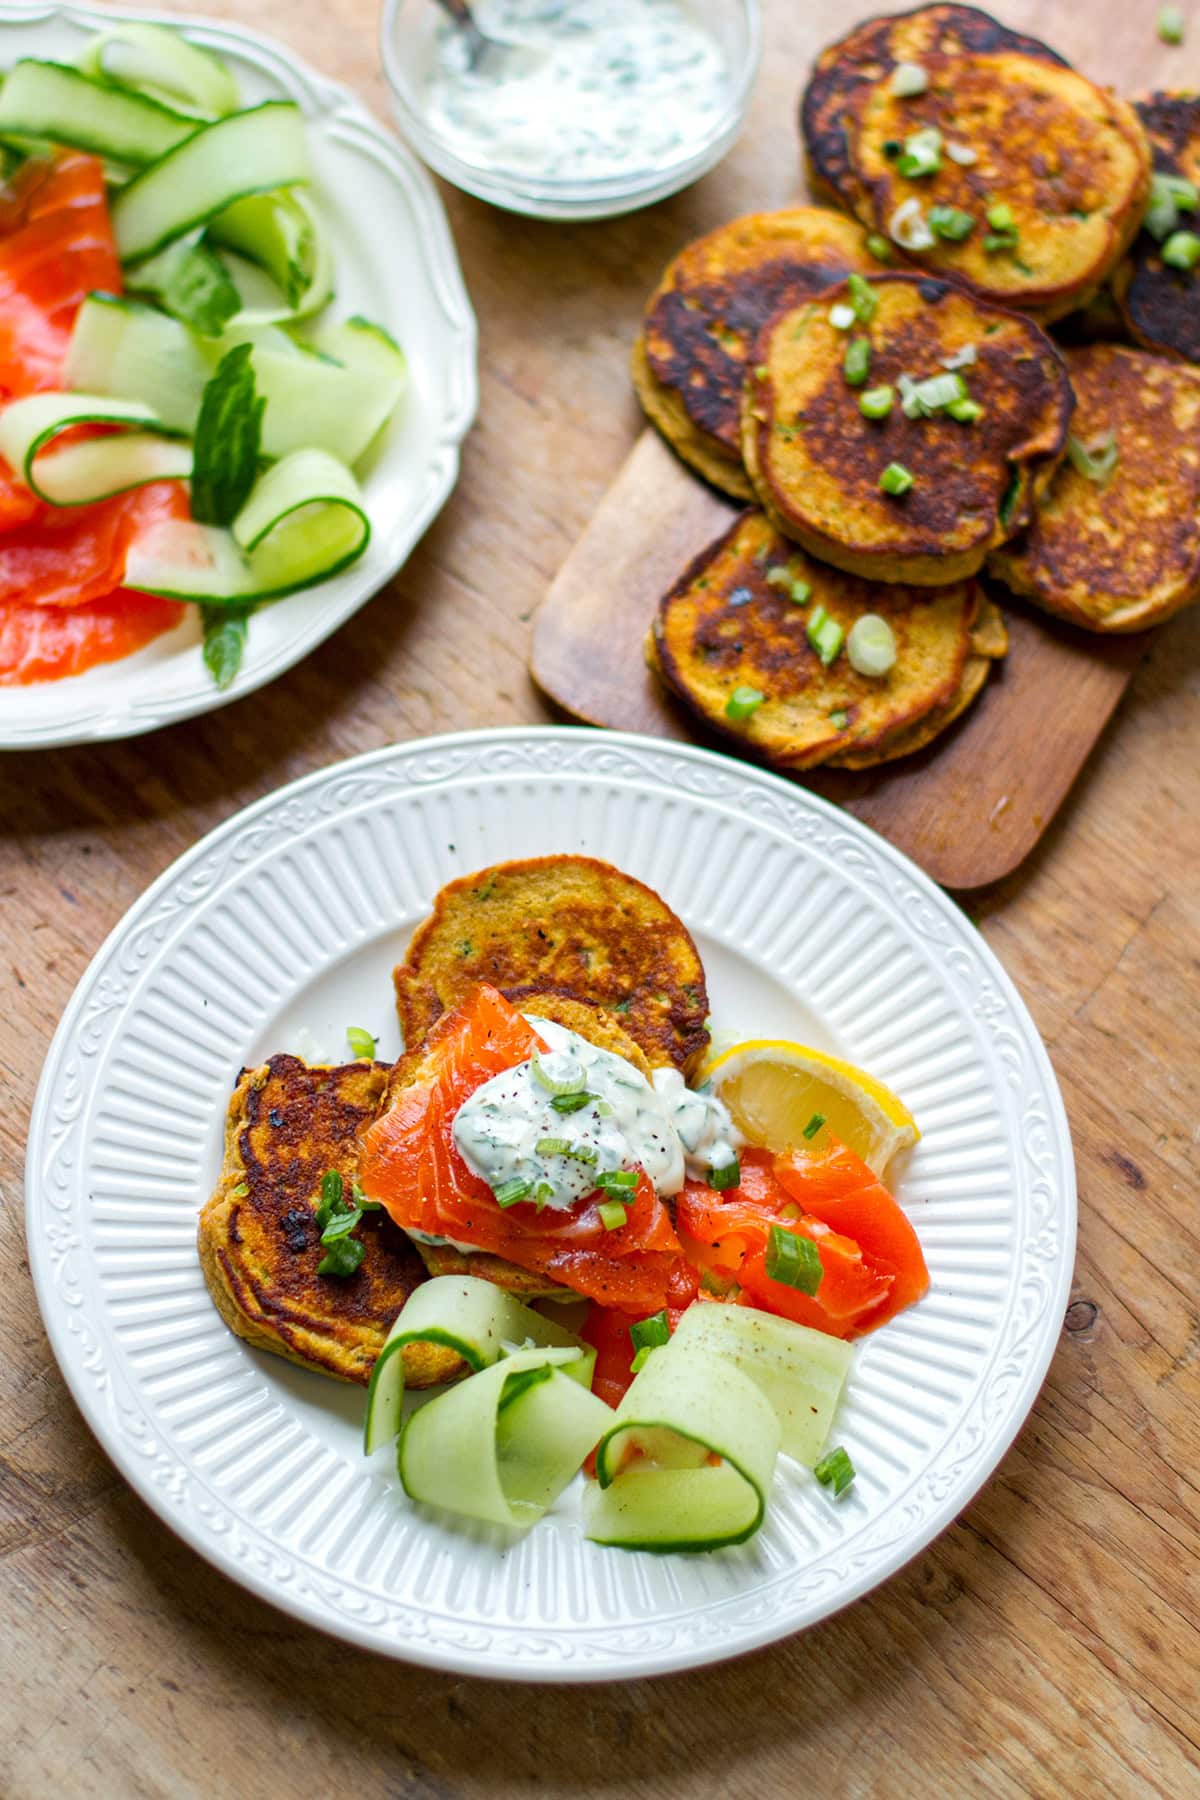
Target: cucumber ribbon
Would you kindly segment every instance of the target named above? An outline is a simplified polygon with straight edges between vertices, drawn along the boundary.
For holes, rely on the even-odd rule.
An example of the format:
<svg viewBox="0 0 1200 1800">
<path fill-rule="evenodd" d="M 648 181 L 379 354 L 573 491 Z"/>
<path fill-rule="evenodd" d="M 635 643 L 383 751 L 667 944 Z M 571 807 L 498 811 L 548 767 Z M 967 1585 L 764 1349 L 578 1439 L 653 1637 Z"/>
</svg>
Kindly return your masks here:
<svg viewBox="0 0 1200 1800">
<path fill-rule="evenodd" d="M 368 1453 L 399 1435 L 396 1466 L 408 1497 L 472 1519 L 508 1527 L 526 1527 L 539 1519 L 571 1480 L 613 1416 L 610 1409 L 589 1391 L 595 1352 L 571 1334 L 491 1284 L 472 1277 L 437 1277 L 416 1290 L 395 1322 L 371 1376 L 364 1442 Z M 455 1349 L 475 1373 L 423 1405 L 401 1426 L 404 1345 L 423 1342 Z"/>
<path fill-rule="evenodd" d="M 130 549 L 125 575 L 126 586 L 174 599 L 215 603 L 266 599 L 322 581 L 359 557 L 369 541 L 370 527 L 361 490 L 351 471 L 322 449 L 298 449 L 272 465 L 258 478 L 228 530 L 170 519 L 150 528 Z M 39 498 L 58 507 L 89 504 L 159 479 L 187 479 L 192 469 L 192 447 L 142 403 L 76 393 L 46 393 L 14 401 L 0 412 L 0 453 Z M 84 424 L 116 427 L 117 433 L 54 446 L 60 435 Z"/>
<path fill-rule="evenodd" d="M 585 1535 L 598 1543 L 659 1552 L 709 1550 L 743 1542 L 760 1529 L 782 1436 L 775 1410 L 755 1384 L 725 1357 L 704 1349 L 679 1350 L 670 1344 L 654 1351 L 616 1409 L 615 1420 L 600 1442 L 596 1460 L 598 1484 L 584 1494 Z"/>
</svg>

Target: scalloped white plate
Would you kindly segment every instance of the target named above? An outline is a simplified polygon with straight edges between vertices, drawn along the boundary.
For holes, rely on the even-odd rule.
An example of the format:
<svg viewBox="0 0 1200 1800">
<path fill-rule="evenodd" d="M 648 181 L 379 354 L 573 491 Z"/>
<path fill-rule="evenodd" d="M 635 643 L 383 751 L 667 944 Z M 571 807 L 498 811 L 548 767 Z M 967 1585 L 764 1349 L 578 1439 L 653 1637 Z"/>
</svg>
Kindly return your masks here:
<svg viewBox="0 0 1200 1800">
<path fill-rule="evenodd" d="M 1022 1001 L 977 932 L 932 881 L 866 828 L 805 790 L 707 751 L 584 729 L 542 728 L 464 734 L 392 747 L 310 776 L 246 809 L 189 851 L 132 908 L 83 977 L 57 1032 L 37 1092 L 27 1162 L 28 1244 L 42 1310 L 59 1363 L 93 1431 L 141 1496 L 196 1549 L 235 1579 L 307 1622 L 383 1653 L 469 1674 L 563 1681 L 629 1677 L 697 1665 L 762 1645 L 819 1619 L 880 1583 L 955 1518 L 995 1466 L 1030 1409 L 1057 1340 L 1072 1270 L 1076 1202 L 1070 1138 L 1052 1068 Z M 341 1057 L 349 1023 L 382 1035 L 381 1055 L 399 1051 L 389 970 L 445 880 L 497 860 L 559 851 L 598 854 L 651 883 L 692 927 L 705 960 L 716 1027 L 810 1039 L 868 1066 L 909 1100 L 924 1134 L 899 1188 L 928 1256 L 933 1288 L 919 1305 L 859 1344 L 837 1436 L 850 1449 L 859 1480 L 836 1505 L 799 1466 L 781 1458 L 767 1525 L 753 1543 L 714 1555 L 657 1557 L 600 1549 L 581 1538 L 577 1486 L 524 1538 L 453 1524 L 406 1503 L 384 1452 L 368 1463 L 358 1448 L 363 1395 L 250 1349 L 223 1326 L 205 1290 L 194 1247 L 196 1217 L 219 1172 L 224 1105 L 238 1069 L 309 1034 L 318 1053 Z"/>
<path fill-rule="evenodd" d="M 380 127 L 352 92 L 311 70 L 283 46 L 242 27 L 204 19 L 97 7 L 7 0 L 0 12 L 0 69 L 22 56 L 71 59 L 93 31 L 121 17 L 176 25 L 230 63 L 246 103 L 273 97 L 293 98 L 306 114 L 316 190 L 330 229 L 337 273 L 336 316 L 359 312 L 382 322 L 404 347 L 410 366 L 410 391 L 361 474 L 374 534 L 364 558 L 337 577 L 263 610 L 251 622 L 245 661 L 231 688 L 218 692 L 202 663 L 196 616 L 128 658 L 60 681 L 0 690 L 0 749 L 47 747 L 130 736 L 202 713 L 240 698 L 284 672 L 320 644 L 395 574 L 448 497 L 457 479 L 461 443 L 477 406 L 476 328 L 443 209 L 431 178 L 409 151 Z"/>
</svg>

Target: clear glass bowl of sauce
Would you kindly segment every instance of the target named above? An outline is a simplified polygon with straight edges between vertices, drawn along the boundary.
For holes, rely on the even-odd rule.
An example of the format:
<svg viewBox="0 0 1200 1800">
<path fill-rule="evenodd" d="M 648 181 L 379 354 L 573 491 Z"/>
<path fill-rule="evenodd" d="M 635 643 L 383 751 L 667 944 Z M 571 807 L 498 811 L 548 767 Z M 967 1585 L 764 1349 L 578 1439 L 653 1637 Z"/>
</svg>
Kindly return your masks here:
<svg viewBox="0 0 1200 1800">
<path fill-rule="evenodd" d="M 421 156 L 443 177 L 470 193 L 512 211 L 558 220 L 614 216 L 661 199 L 696 180 L 724 155 L 740 132 L 761 52 L 760 0 L 478 0 L 472 10 L 483 32 L 526 49 L 509 79 L 470 67 L 464 37 L 433 0 L 386 0 L 382 28 L 383 59 L 400 125 Z"/>
</svg>

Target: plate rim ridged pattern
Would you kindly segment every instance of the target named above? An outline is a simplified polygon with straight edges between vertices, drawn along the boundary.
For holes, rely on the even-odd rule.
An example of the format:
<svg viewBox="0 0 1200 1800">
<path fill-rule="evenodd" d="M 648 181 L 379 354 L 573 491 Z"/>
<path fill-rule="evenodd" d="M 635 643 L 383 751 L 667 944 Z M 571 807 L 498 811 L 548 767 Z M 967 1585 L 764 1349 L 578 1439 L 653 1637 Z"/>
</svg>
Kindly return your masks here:
<svg viewBox="0 0 1200 1800">
<path fill-rule="evenodd" d="M 300 104 L 308 123 L 335 143 L 376 164 L 396 187 L 418 225 L 420 275 L 438 315 L 445 366 L 440 415 L 427 462 L 403 509 L 385 521 L 375 508 L 372 541 L 360 562 L 297 598 L 305 604 L 305 624 L 269 651 L 257 651 L 252 638 L 241 670 L 228 689 L 218 690 L 195 653 L 195 676 L 164 700 L 155 693 L 155 666 L 132 670 L 122 660 L 62 681 L 0 689 L 0 750 L 52 748 L 131 737 L 211 711 L 248 695 L 286 672 L 320 645 L 397 574 L 454 489 L 459 475 L 461 445 L 478 407 L 477 329 L 445 211 L 432 177 L 412 151 L 381 125 L 351 89 L 322 75 L 279 41 L 242 25 L 205 16 L 79 4 L 72 0 L 8 0 L 0 13 L 0 61 L 5 60 L 9 34 L 26 27 L 57 23 L 70 30 L 95 31 L 123 20 L 168 25 L 192 34 L 204 47 L 252 63 L 258 73 Z M 46 696 L 46 712 L 6 714 L 5 694 Z"/>
<path fill-rule="evenodd" d="M 1011 1443 L 1034 1401 L 1057 1341 L 1074 1262 L 1075 1184 L 1069 1130 L 1049 1057 L 1011 981 L 972 924 L 920 870 L 866 827 L 812 793 L 705 749 L 575 727 L 514 727 L 409 741 L 315 772 L 252 804 L 184 853 L 127 912 L 82 977 L 50 1046 L 34 1106 L 26 1165 L 27 1229 L 33 1277 L 50 1341 L 72 1393 L 103 1447 L 144 1500 L 189 1544 L 236 1581 L 304 1621 L 374 1651 L 462 1674 L 541 1681 L 599 1681 L 694 1667 L 759 1647 L 823 1618 L 873 1588 L 928 1544 L 971 1500 Z M 548 1626 L 505 1615 L 505 1584 L 522 1565 L 467 1533 L 459 1540 L 464 1568 L 499 1598 L 488 1617 L 395 1599 L 368 1581 L 348 1578 L 216 1490 L 132 1377 L 95 1267 L 87 1264 L 91 1167 L 86 1127 L 150 971 L 187 948 L 208 905 L 303 845 L 317 849 L 360 817 L 364 827 L 452 803 L 466 810 L 527 789 L 547 812 L 582 787 L 603 800 L 631 842 L 654 815 L 742 832 L 769 857 L 795 858 L 796 882 L 824 894 L 840 883 L 868 925 L 897 936 L 944 979 L 948 1019 L 980 1047 L 999 1117 L 1016 1123 L 1010 1148 L 1016 1236 L 1002 1295 L 978 1304 L 988 1341 L 976 1347 L 982 1372 L 948 1438 L 924 1463 L 919 1448 L 878 1509 L 806 1561 L 756 1563 L 752 1546 L 706 1558 L 652 1558 L 597 1551 L 543 1522 L 539 1568 L 568 1588 L 586 1588 L 580 1557 L 608 1557 L 605 1592 L 617 1592 L 616 1613 Z M 886 1388 L 903 1318 L 919 1322 L 930 1299 L 864 1342 L 864 1406 Z M 942 1316 L 971 1316 L 971 1278 L 960 1296 L 941 1300 Z M 174 1229 L 188 1231 L 206 1187 L 177 1206 Z M 950 1156 L 968 1201 L 973 1150 Z M 678 1600 L 659 1609 L 628 1597 L 670 1591 Z M 227 1333 L 228 1344 L 254 1368 L 276 1359 L 258 1358 Z M 408 1515 L 416 1542 L 436 1527 Z M 823 1521 L 841 1517 L 815 1489 Z"/>
</svg>

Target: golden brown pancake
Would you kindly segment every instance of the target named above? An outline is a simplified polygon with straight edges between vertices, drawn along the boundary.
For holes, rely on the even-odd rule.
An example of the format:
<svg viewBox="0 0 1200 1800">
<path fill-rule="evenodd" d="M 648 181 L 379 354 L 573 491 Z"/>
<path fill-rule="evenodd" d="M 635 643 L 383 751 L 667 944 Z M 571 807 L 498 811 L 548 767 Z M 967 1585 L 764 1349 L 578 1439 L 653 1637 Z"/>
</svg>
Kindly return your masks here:
<svg viewBox="0 0 1200 1800">
<path fill-rule="evenodd" d="M 972 580 L 934 589 L 872 583 L 814 560 L 777 532 L 761 511 L 748 511 L 698 557 L 660 604 L 653 631 L 655 662 L 664 682 L 711 727 L 778 768 L 795 771 L 849 756 L 877 757 L 897 736 L 951 702 L 959 692 L 979 604 L 978 587 Z M 862 615 L 876 613 L 890 623 L 898 649 L 895 666 L 877 679 L 856 673 L 843 647 L 827 668 L 809 643 L 805 626 L 818 605 L 847 633 Z M 738 688 L 750 688 L 766 697 L 744 720 L 730 720 L 725 707 Z"/>
<path fill-rule="evenodd" d="M 965 283 L 979 296 L 1050 321 L 1083 304 L 1107 278 L 1136 234 L 1149 190 L 1149 150 L 1134 108 L 1084 78 L 1045 45 L 968 6 L 936 5 L 863 22 L 822 54 L 803 98 L 801 124 L 813 177 L 868 228 L 889 235 L 898 231 L 897 209 L 913 201 L 928 228 L 933 205 L 957 208 L 975 222 L 961 242 L 937 236 L 921 250 L 901 231 L 899 240 L 921 265 Z M 930 127 L 942 133 L 942 155 L 934 173 L 901 175 L 907 139 Z M 923 70 L 927 87 L 917 95 L 902 98 L 892 92 L 893 71 L 903 63 Z M 1011 243 L 986 214 L 998 205 L 1010 208 Z M 965 164 L 946 152 L 946 144 L 969 159 Z"/>
<path fill-rule="evenodd" d="M 1120 312 L 1131 335 L 1145 348 L 1200 364 L 1200 273 L 1173 268 L 1162 262 L 1162 245 L 1146 231 L 1141 232 L 1113 281 Z M 1180 177 L 1200 187 L 1200 97 L 1192 94 L 1159 92 L 1135 104 L 1150 141 L 1155 173 Z M 1186 209 L 1179 212 L 1178 228 L 1200 232 L 1200 210 Z"/>
<path fill-rule="evenodd" d="M 387 1065 L 362 1061 L 335 1067 L 313 1067 L 290 1055 L 277 1055 L 260 1067 L 242 1072 L 228 1108 L 222 1177 L 200 1217 L 197 1247 L 213 1300 L 229 1328 L 254 1346 L 338 1379 L 365 1384 L 396 1315 L 426 1272 L 410 1242 L 383 1211 L 367 1212 L 355 1232 L 367 1250 L 359 1269 L 347 1278 L 316 1273 L 324 1254 L 315 1219 L 322 1176 L 335 1169 L 349 1188 L 358 1167 L 358 1131 L 380 1109 L 389 1077 Z M 461 1372 L 461 1360 L 452 1352 L 434 1345 L 411 1345 L 403 1349 L 406 1382 L 413 1387 L 431 1386 Z"/>
<path fill-rule="evenodd" d="M 441 1013 L 460 1003 L 478 984 L 489 983 L 523 1009 L 531 995 L 555 994 L 606 1009 L 641 1048 L 651 1066 L 672 1064 L 686 1073 L 697 1065 L 708 1045 L 708 1000 L 702 963 L 687 928 L 652 889 L 608 864 L 588 857 L 563 855 L 502 863 L 447 884 L 437 896 L 431 916 L 415 931 L 404 962 L 394 972 L 398 1013 L 406 1045 L 417 1046 Z"/>
<path fill-rule="evenodd" d="M 647 306 L 643 328 L 633 352 L 633 381 L 647 415 L 682 457 L 704 477 L 737 498 L 752 498 L 752 489 L 742 466 L 740 435 L 741 393 L 746 361 L 761 326 L 777 311 L 841 281 L 850 271 L 875 272 L 882 266 L 867 250 L 867 233 L 853 221 L 826 208 L 801 207 L 739 218 L 687 246 L 670 264 Z"/>
<path fill-rule="evenodd" d="M 744 457 L 761 503 L 776 526 L 815 556 L 873 580 L 931 585 L 961 581 L 979 571 L 988 550 L 1012 536 L 1029 517 L 1033 481 L 1047 476 L 1062 451 L 1073 404 L 1063 358 L 1046 334 L 1030 319 L 983 303 L 954 284 L 906 273 L 871 279 L 875 310 L 869 322 L 842 332 L 831 321 L 831 308 L 849 300 L 844 288 L 777 316 L 761 333 L 744 395 Z M 960 423 L 944 412 L 910 419 L 901 407 L 902 376 L 918 382 L 946 374 L 945 363 L 967 353 L 975 360 L 957 372 L 984 414 L 972 423 Z M 854 338 L 870 343 L 870 369 L 865 387 L 851 387 L 843 371 L 847 345 Z M 860 395 L 890 385 L 896 396 L 886 419 L 869 420 L 860 413 Z M 912 474 L 912 489 L 898 496 L 881 491 L 882 472 L 893 463 Z"/>
<path fill-rule="evenodd" d="M 1091 480 L 1065 458 L 1038 504 L 1030 527 L 1018 540 L 991 554 L 988 571 L 1045 609 L 1094 631 L 1128 632 L 1158 623 L 1194 600 L 1200 590 L 1200 371 L 1174 360 L 1118 346 L 1097 345 L 1068 352 L 1068 364 L 1078 403 L 1071 433 L 1083 447 L 1097 449 L 1112 433 L 1118 457 L 1107 481 Z"/>
<path fill-rule="evenodd" d="M 986 682 L 995 661 L 1007 654 L 1008 633 L 998 608 L 984 595 L 976 623 L 971 632 L 970 647 L 958 688 L 950 698 L 911 725 L 900 727 L 873 750 L 852 751 L 830 759 L 829 766 L 858 770 L 913 754 L 929 745 L 963 714 L 978 696 Z"/>
</svg>

